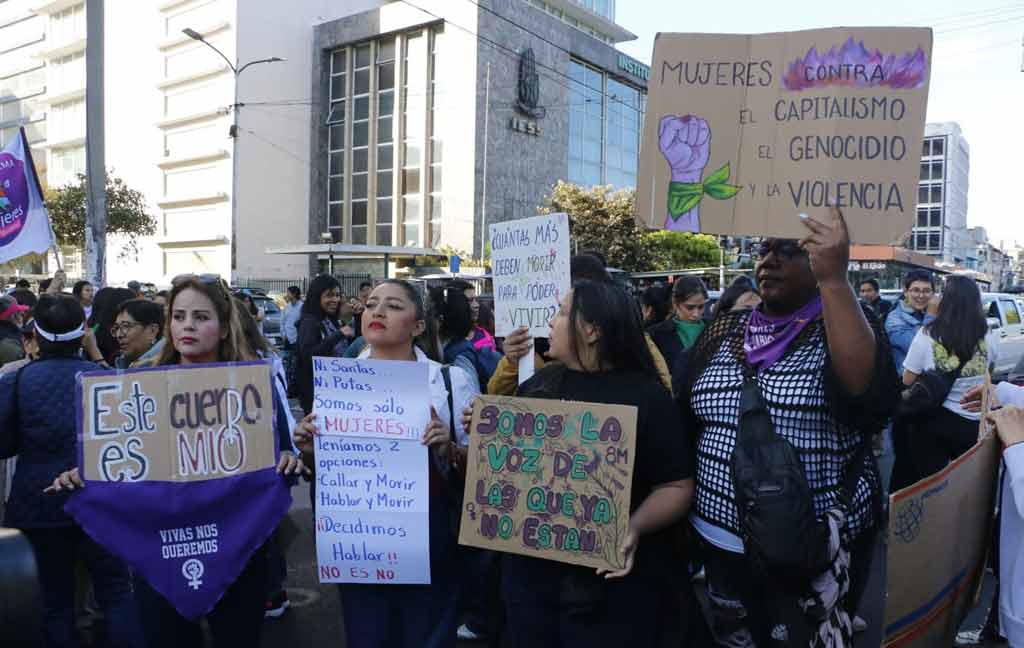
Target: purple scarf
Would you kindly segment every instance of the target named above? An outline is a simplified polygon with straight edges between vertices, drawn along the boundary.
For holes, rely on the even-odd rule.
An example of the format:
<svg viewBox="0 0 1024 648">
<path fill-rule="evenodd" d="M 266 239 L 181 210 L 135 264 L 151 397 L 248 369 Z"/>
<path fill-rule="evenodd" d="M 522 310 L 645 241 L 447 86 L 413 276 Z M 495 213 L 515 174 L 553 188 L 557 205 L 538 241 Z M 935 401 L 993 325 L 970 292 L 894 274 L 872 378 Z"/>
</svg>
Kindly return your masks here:
<svg viewBox="0 0 1024 648">
<path fill-rule="evenodd" d="M 754 310 L 749 318 L 744 336 L 744 349 L 748 363 L 758 371 L 766 369 L 780 359 L 789 345 L 809 323 L 818 318 L 823 311 L 820 295 L 793 313 L 783 316 L 771 316 L 764 314 L 760 308 Z"/>
</svg>

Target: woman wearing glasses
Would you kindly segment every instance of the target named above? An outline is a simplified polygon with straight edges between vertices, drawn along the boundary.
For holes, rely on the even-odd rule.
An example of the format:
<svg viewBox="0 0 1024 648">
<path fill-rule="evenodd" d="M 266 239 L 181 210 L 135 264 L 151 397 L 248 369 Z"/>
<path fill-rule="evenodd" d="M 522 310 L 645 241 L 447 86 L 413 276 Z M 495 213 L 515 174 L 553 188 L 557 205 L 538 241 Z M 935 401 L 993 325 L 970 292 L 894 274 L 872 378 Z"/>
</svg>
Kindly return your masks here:
<svg viewBox="0 0 1024 648">
<path fill-rule="evenodd" d="M 687 276 L 675 281 L 672 288 L 672 301 L 673 317 L 649 327 L 646 331 L 654 341 L 665 360 L 667 366 L 674 371 L 679 357 L 683 352 L 693 346 L 705 328 L 704 312 L 708 296 L 706 286 L 700 278 Z"/>
<path fill-rule="evenodd" d="M 144 365 L 147 359 L 159 353 L 160 349 L 154 349 L 161 339 L 164 325 L 164 309 L 159 305 L 146 299 L 137 298 L 123 302 L 118 306 L 115 322 L 110 331 L 111 336 L 117 343 L 121 353 L 115 358 L 114 367 L 120 369 Z"/>
<path fill-rule="evenodd" d="M 811 645 L 852 646 L 852 621 L 867 576 L 876 521 L 879 480 L 868 439 L 884 425 L 894 407 L 897 390 L 892 359 L 878 321 L 867 318 L 846 278 L 850 242 L 843 216 L 834 207 L 826 220 L 802 219 L 809 232 L 803 240 L 768 239 L 762 242 L 756 276 L 763 300 L 761 306 L 718 314 L 693 349 L 681 397 L 690 428 L 698 433 L 695 507 L 690 519 L 703 545 L 713 634 L 719 646 Z M 813 497 L 813 522 L 829 532 L 815 549 L 832 564 L 814 578 L 751 568 L 759 547 L 741 527 L 732 474 L 732 460 L 740 428 L 740 399 L 745 379 L 756 384 L 775 432 L 795 449 Z M 850 499 L 840 499 L 840 486 L 853 481 Z"/>
<path fill-rule="evenodd" d="M 212 275 L 175 277 L 168 301 L 169 318 L 164 329 L 167 340 L 154 365 L 189 365 L 258 360 L 246 340 L 236 309 L 240 308 L 219 277 Z M 241 572 L 206 618 L 216 646 L 258 646 L 264 613 L 268 563 L 267 549 L 265 544 L 254 552 Z M 191 621 L 180 615 L 170 603 L 141 577 L 136 577 L 136 592 L 143 628 L 149 646 L 173 648 L 203 645 L 200 621 Z M 279 436 L 280 457 L 276 471 L 284 477 L 308 472 L 300 460 L 287 448 L 291 447 L 288 425 L 280 399 L 274 391 L 274 432 Z M 75 468 L 58 476 L 51 489 L 58 492 L 84 487 Z M 234 493 L 224 496 L 235 502 L 245 502 L 245 493 Z M 272 529 L 279 520 L 267 520 L 266 528 Z"/>
</svg>

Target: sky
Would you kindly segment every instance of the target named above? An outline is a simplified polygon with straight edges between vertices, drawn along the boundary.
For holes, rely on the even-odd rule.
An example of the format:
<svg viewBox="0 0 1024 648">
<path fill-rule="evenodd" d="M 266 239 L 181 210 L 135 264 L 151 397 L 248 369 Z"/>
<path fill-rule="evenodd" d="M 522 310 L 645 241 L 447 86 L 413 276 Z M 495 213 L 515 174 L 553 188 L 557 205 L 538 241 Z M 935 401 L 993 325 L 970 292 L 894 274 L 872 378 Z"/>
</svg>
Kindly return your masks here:
<svg viewBox="0 0 1024 648">
<path fill-rule="evenodd" d="M 958 0 L 855 0 L 848 5 L 828 0 L 745 0 L 702 2 L 687 0 L 616 0 L 616 22 L 640 37 L 636 41 L 618 44 L 620 50 L 649 65 L 656 32 L 758 33 L 842 26 L 906 26 L 933 27 L 935 38 L 927 122 L 958 121 L 970 148 L 968 227 L 985 226 L 991 243 L 1011 247 L 1015 241 L 1024 245 L 1024 201 L 1017 201 L 1009 190 L 1024 188 L 1024 76 L 1022 69 L 1022 37 L 1024 33 L 1024 0 L 975 0 L 969 3 Z"/>
</svg>

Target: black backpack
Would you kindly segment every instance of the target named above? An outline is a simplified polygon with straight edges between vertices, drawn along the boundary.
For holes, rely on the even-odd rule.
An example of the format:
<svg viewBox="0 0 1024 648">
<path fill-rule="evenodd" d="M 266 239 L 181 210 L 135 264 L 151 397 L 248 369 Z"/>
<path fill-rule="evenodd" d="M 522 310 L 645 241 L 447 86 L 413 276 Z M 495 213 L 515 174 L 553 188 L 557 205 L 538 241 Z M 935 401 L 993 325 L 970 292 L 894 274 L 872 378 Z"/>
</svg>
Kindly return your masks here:
<svg viewBox="0 0 1024 648">
<path fill-rule="evenodd" d="M 753 571 L 760 577 L 802 586 L 828 568 L 833 559 L 829 550 L 830 532 L 827 522 L 817 520 L 811 491 L 802 462 L 793 446 L 776 432 L 755 377 L 751 372 L 745 377 L 740 404 L 739 428 L 731 465 L 737 511 L 747 559 Z M 849 510 L 850 495 L 864 468 L 863 446 L 855 457 L 844 483 L 839 486 L 839 502 Z"/>
</svg>

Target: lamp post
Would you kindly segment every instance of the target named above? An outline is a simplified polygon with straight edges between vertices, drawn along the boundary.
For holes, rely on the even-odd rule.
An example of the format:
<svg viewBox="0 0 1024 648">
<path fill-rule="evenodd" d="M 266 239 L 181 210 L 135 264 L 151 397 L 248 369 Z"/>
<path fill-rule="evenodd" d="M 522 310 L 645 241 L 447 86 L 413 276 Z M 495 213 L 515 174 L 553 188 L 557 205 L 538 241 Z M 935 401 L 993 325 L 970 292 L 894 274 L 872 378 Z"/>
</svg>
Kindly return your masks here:
<svg viewBox="0 0 1024 648">
<path fill-rule="evenodd" d="M 320 237 L 323 242 L 327 243 L 329 254 L 329 274 L 334 277 L 333 256 L 333 236 L 329 231 L 321 233 Z"/>
<path fill-rule="evenodd" d="M 233 121 L 229 131 L 229 137 L 233 139 L 232 150 L 232 178 L 231 201 L 231 266 L 232 282 L 237 266 L 237 210 L 238 162 L 238 113 L 241 106 L 238 100 L 238 83 L 240 75 L 251 66 L 263 63 L 283 62 L 287 59 L 276 57 L 254 60 L 244 64 L 239 67 L 229 59 L 216 47 L 209 42 L 198 32 L 190 28 L 186 28 L 181 31 L 191 39 L 201 42 L 222 57 L 229 66 L 235 78 L 234 89 L 234 100 L 232 105 Z"/>
</svg>

